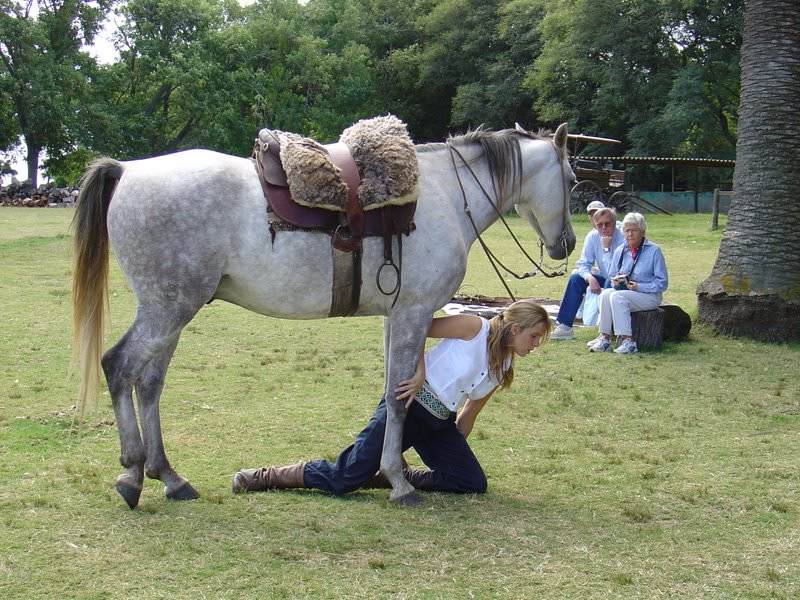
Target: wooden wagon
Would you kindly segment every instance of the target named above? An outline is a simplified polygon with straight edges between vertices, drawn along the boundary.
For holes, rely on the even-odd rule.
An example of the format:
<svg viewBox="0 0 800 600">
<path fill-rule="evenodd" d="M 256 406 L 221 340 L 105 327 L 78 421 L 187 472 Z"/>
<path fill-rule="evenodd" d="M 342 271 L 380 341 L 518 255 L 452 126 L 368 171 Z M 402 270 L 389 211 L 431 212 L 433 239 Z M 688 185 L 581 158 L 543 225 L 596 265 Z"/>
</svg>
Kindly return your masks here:
<svg viewBox="0 0 800 600">
<path fill-rule="evenodd" d="M 582 157 L 577 153 L 578 142 L 589 142 L 609 144 L 620 144 L 620 140 L 571 133 L 568 137 L 573 141 L 575 146 L 571 160 L 571 165 L 578 181 L 571 189 L 570 200 L 570 210 L 573 214 L 585 212 L 589 203 L 595 200 L 600 200 L 607 206 L 614 208 L 620 213 L 629 211 L 629 195 L 624 191 L 625 177 L 625 170 L 613 169 L 613 164 L 609 161 L 601 162 L 590 157 Z"/>
</svg>

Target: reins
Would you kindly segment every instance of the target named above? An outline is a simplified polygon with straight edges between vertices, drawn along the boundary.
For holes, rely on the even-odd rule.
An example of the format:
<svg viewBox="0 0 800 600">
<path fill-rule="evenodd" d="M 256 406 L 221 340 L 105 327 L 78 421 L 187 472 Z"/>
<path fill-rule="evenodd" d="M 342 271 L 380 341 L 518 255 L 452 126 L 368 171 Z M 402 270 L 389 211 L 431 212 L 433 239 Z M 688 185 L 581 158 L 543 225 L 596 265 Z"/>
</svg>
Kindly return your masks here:
<svg viewBox="0 0 800 600">
<path fill-rule="evenodd" d="M 540 238 L 538 242 L 540 258 L 538 262 L 532 258 L 519 241 L 507 222 L 497 204 L 491 197 L 462 153 L 448 141 L 448 146 L 456 178 L 460 188 L 464 202 L 463 207 L 480 245 L 486 255 L 488 260 L 513 302 L 517 300 L 500 272 L 500 268 L 518 280 L 525 279 L 536 275 L 537 271 L 548 278 L 561 276 L 566 273 L 568 262 L 566 220 L 566 213 L 564 217 L 564 225 L 559 241 L 565 250 L 565 259 L 561 270 L 546 271 L 543 267 L 544 261 L 544 243 Z M 474 180 L 521 252 L 535 268 L 526 273 L 519 274 L 507 267 L 492 251 L 484 241 L 475 223 L 467 200 L 467 196 L 454 156 L 458 156 L 461 162 L 467 169 Z M 565 207 L 567 202 L 566 189 L 566 184 L 562 182 L 562 191 Z M 492 185 L 499 202 L 499 195 L 494 184 L 494 177 L 492 177 Z M 521 197 L 521 182 L 519 193 Z"/>
</svg>

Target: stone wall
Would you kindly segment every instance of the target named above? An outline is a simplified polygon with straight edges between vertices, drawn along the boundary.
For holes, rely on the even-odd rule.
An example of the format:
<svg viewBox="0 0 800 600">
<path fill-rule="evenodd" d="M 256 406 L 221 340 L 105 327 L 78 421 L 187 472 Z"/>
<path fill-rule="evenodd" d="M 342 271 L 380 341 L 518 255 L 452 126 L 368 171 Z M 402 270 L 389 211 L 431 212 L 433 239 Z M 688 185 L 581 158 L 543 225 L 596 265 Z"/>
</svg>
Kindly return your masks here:
<svg viewBox="0 0 800 600">
<path fill-rule="evenodd" d="M 14 181 L 8 186 L 0 188 L 0 206 L 45 207 L 74 206 L 79 190 L 71 188 L 59 188 L 49 184 L 43 184 L 34 189 L 29 179 L 22 182 Z"/>
</svg>

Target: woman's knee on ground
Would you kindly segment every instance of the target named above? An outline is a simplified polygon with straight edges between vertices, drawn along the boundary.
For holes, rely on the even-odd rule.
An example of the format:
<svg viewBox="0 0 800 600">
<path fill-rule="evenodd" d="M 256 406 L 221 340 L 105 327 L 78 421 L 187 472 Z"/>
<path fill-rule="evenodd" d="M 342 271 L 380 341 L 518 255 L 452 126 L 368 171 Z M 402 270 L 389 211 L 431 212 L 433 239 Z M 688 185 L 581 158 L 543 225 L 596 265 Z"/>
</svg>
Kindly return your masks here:
<svg viewBox="0 0 800 600">
<path fill-rule="evenodd" d="M 472 483 L 472 490 L 468 493 L 477 493 L 481 494 L 486 492 L 488 487 L 488 482 L 486 477 L 482 472 L 480 477 L 475 479 Z"/>
<path fill-rule="evenodd" d="M 481 494 L 487 492 L 488 484 L 485 474 L 481 471 L 473 473 L 465 474 L 461 476 L 453 478 L 452 485 L 457 493 L 472 493 Z"/>
</svg>

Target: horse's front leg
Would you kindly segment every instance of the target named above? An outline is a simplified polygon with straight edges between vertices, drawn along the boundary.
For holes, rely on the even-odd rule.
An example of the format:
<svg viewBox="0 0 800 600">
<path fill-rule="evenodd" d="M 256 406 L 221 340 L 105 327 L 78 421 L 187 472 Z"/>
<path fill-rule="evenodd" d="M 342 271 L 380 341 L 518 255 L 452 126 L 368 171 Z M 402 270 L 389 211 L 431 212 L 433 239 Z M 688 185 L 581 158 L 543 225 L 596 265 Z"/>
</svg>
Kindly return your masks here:
<svg viewBox="0 0 800 600">
<path fill-rule="evenodd" d="M 145 473 L 149 478 L 161 480 L 165 484 L 164 493 L 167 498 L 178 500 L 189 500 L 198 498 L 199 494 L 191 484 L 171 467 L 164 449 L 159 410 L 159 401 L 163 386 L 166 372 L 178 342 L 177 336 L 162 353 L 150 361 L 143 370 L 136 387 L 142 434 L 146 456 Z"/>
<path fill-rule="evenodd" d="M 380 466 L 381 473 L 388 479 L 392 486 L 390 501 L 408 505 L 418 504 L 420 500 L 413 486 L 404 478 L 402 466 L 403 434 L 406 414 L 405 403 L 396 399 L 395 389 L 399 382 L 410 378 L 415 371 L 419 354 L 423 349 L 432 314 L 430 311 L 399 311 L 386 318 L 384 330 L 385 340 L 386 390 L 387 420 Z"/>
</svg>

